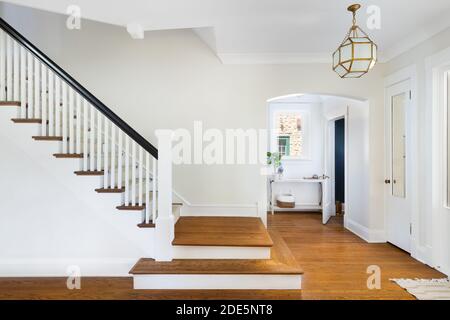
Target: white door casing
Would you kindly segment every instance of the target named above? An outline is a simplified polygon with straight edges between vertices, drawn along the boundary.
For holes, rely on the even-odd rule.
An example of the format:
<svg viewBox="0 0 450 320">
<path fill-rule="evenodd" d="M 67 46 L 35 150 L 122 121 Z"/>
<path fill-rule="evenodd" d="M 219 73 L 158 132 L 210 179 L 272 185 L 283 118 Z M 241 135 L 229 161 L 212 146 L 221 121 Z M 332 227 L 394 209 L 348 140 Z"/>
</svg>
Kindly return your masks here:
<svg viewBox="0 0 450 320">
<path fill-rule="evenodd" d="M 413 201 L 412 192 L 412 166 L 411 139 L 412 135 L 411 88 L 411 81 L 408 79 L 386 88 L 385 117 L 385 146 L 386 150 L 385 169 L 385 197 L 386 219 L 386 231 L 387 241 L 408 252 L 411 252 L 411 225 Z"/>
</svg>

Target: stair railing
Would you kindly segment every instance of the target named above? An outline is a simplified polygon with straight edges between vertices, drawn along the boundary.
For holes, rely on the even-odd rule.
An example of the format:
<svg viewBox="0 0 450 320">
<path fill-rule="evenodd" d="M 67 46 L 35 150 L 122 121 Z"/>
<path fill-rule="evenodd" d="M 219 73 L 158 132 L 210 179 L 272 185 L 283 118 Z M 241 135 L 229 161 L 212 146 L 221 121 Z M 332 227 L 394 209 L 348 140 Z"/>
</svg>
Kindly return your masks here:
<svg viewBox="0 0 450 320">
<path fill-rule="evenodd" d="M 0 17 L 0 101 L 20 102 L 18 118 L 31 122 L 40 122 L 40 137 L 61 141 L 58 157 L 81 158 L 81 169 L 79 174 L 104 176 L 102 186 L 105 191 L 124 191 L 121 208 L 144 211 L 142 223 L 147 224 L 155 223 L 157 231 L 161 235 L 160 240 L 170 242 L 173 237 L 173 226 L 158 228 L 157 218 L 161 217 L 161 221 L 170 219 L 172 215 L 171 181 L 172 177 L 170 153 L 162 157 L 170 163 L 161 163 L 158 159 L 158 150 L 149 142 L 41 51 L 4 20 Z M 167 143 L 171 146 L 170 134 L 158 135 L 158 143 Z M 166 252 L 161 248 L 160 260 L 170 259 L 171 254 Z M 166 153 L 171 151 L 164 146 Z M 161 173 L 158 166 L 164 169 Z M 162 246 L 168 248 L 167 243 Z"/>
</svg>

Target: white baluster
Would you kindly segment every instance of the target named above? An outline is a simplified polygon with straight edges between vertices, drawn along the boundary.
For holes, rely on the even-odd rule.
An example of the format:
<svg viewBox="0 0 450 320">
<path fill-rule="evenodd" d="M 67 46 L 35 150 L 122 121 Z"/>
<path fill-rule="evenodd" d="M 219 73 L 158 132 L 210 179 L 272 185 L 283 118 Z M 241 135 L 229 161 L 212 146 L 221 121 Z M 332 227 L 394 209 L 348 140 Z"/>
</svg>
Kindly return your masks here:
<svg viewBox="0 0 450 320">
<path fill-rule="evenodd" d="M 157 159 L 155 158 L 153 158 L 152 171 L 152 218 L 154 222 L 157 217 Z"/>
<path fill-rule="evenodd" d="M 150 186 L 150 154 L 147 152 L 145 152 L 145 201 L 146 205 L 145 212 L 145 223 L 149 224 L 150 218 L 151 209 L 150 202 L 150 191 L 151 193 Z"/>
<path fill-rule="evenodd" d="M 139 146 L 139 161 L 138 166 L 139 184 L 138 188 L 139 192 L 138 196 L 139 206 L 142 206 L 143 204 L 144 181 L 143 172 L 144 159 L 143 158 L 143 148 Z M 148 205 L 148 204 L 149 203 L 145 204 Z"/>
<path fill-rule="evenodd" d="M 109 123 L 110 123 L 108 118 L 104 117 L 104 149 L 103 153 L 104 161 L 104 187 L 105 189 L 110 187 L 109 180 L 110 173 L 109 164 L 110 151 L 109 150 Z"/>
<path fill-rule="evenodd" d="M 96 109 L 90 105 L 89 107 L 90 111 L 90 171 L 96 171 L 95 156 L 95 121 Z"/>
<path fill-rule="evenodd" d="M 26 104 L 27 106 L 26 95 L 27 97 L 26 88 L 27 84 L 26 77 L 26 52 L 25 50 L 22 46 L 20 49 L 20 96 L 21 106 L 20 110 L 21 114 L 21 118 L 26 118 L 27 116 L 27 111 Z"/>
<path fill-rule="evenodd" d="M 135 205 L 136 203 L 136 178 L 137 180 L 136 173 L 136 149 L 136 144 L 133 140 L 132 145 L 132 172 L 131 191 L 132 195 L 131 196 L 132 204 Z"/>
<path fill-rule="evenodd" d="M 119 128 L 118 130 L 118 175 L 117 179 L 118 181 L 118 188 L 120 189 L 122 188 L 123 172 L 123 133 Z"/>
<path fill-rule="evenodd" d="M 101 171 L 102 169 L 102 115 L 99 110 L 98 112 L 97 110 L 97 142 L 96 140 L 97 148 L 97 152 L 96 156 L 97 162 L 97 171 Z"/>
<path fill-rule="evenodd" d="M 127 136 L 125 136 L 125 186 L 125 205 L 129 205 L 130 203 L 130 152 L 130 138 Z"/>
<path fill-rule="evenodd" d="M 47 85 L 46 68 L 44 64 L 41 64 L 41 106 L 42 112 L 41 110 L 42 118 L 41 135 L 43 136 L 47 136 Z"/>
<path fill-rule="evenodd" d="M 75 142 L 74 121 L 74 109 L 75 105 L 74 98 L 74 93 L 73 89 L 69 87 L 68 90 L 68 108 L 69 112 L 68 116 L 69 134 L 69 149 L 68 153 L 71 154 L 75 153 Z"/>
<path fill-rule="evenodd" d="M 0 30 L 0 101 L 5 101 L 6 99 L 6 33 L 2 30 Z"/>
<path fill-rule="evenodd" d="M 27 55 L 27 104 L 28 102 L 27 118 L 35 118 L 34 113 L 34 107 L 33 86 L 34 84 L 33 79 L 34 59 L 30 52 Z"/>
<path fill-rule="evenodd" d="M 15 101 L 19 101 L 20 97 L 20 72 L 19 70 L 20 62 L 19 58 L 20 54 L 20 49 L 19 44 L 15 41 L 14 40 L 13 53 L 13 100 Z"/>
<path fill-rule="evenodd" d="M 68 153 L 68 107 L 67 98 L 68 88 L 66 83 L 62 82 L 62 136 L 63 140 L 62 145 L 62 153 Z"/>
<path fill-rule="evenodd" d="M 6 81 L 7 95 L 6 99 L 11 102 L 13 98 L 13 46 L 11 37 L 7 35 L 6 40 Z"/>
<path fill-rule="evenodd" d="M 116 129 L 115 131 L 116 126 L 112 123 L 111 124 L 111 180 L 110 184 L 111 188 L 115 188 L 116 186 L 116 139 L 115 137 L 116 133 Z"/>
<path fill-rule="evenodd" d="M 62 110 L 61 91 L 61 81 L 59 77 L 55 75 L 55 104 L 54 102 L 55 108 L 55 132 L 56 136 L 61 136 L 61 114 Z"/>
<path fill-rule="evenodd" d="M 83 160 L 83 167 L 84 171 L 88 171 L 89 167 L 88 166 L 88 162 L 90 154 L 89 155 L 88 144 L 89 134 L 88 130 L 89 122 L 88 123 L 89 115 L 88 102 L 85 100 L 83 100 L 83 151 L 84 155 Z"/>
<path fill-rule="evenodd" d="M 82 106 L 81 95 L 75 92 L 74 93 L 76 96 L 76 130 L 75 128 L 76 142 L 75 140 L 76 145 L 75 149 L 76 149 L 75 153 L 79 154 L 83 153 L 81 151 L 81 135 L 82 131 L 81 124 L 81 110 Z"/>
<path fill-rule="evenodd" d="M 40 96 L 40 63 L 39 61 L 36 57 L 34 60 L 34 118 L 38 119 L 41 117 Z"/>
<path fill-rule="evenodd" d="M 54 120 L 55 116 L 55 112 L 54 91 L 54 74 L 52 70 L 48 70 L 48 118 L 49 122 L 48 126 L 49 130 L 49 136 L 55 136 L 55 122 Z"/>
</svg>

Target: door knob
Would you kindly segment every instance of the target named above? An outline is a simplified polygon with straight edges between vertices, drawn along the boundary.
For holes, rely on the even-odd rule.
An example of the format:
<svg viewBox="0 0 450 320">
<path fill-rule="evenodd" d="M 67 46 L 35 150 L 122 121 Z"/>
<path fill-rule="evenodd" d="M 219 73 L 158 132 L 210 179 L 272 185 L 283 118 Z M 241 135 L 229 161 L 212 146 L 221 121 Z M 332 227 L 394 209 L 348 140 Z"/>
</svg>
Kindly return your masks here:
<svg viewBox="0 0 450 320">
<path fill-rule="evenodd" d="M 384 182 L 386 183 L 384 184 L 390 184 L 391 183 L 390 179 L 386 179 Z"/>
</svg>

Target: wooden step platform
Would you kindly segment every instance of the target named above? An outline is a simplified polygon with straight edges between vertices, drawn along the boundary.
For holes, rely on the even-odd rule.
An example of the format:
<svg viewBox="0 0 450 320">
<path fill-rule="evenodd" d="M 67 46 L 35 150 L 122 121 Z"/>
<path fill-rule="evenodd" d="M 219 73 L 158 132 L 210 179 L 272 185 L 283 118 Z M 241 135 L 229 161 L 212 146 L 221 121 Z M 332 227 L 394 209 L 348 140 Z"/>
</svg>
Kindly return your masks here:
<svg viewBox="0 0 450 320">
<path fill-rule="evenodd" d="M 276 242 L 273 248 L 275 252 L 272 259 L 178 259 L 168 262 L 158 262 L 153 259 L 141 258 L 130 271 L 133 276 L 134 289 L 262 289 L 292 289 L 297 290 L 301 289 L 303 270 L 298 266 L 289 249 L 284 242 L 282 238 L 274 234 Z"/>
<path fill-rule="evenodd" d="M 246 217 L 180 217 L 175 226 L 175 237 L 172 244 L 178 246 L 214 246 L 237 247 L 272 247 L 273 243 L 271 238 L 260 218 Z"/>
<path fill-rule="evenodd" d="M 238 259 L 234 260 L 226 259 L 208 259 L 175 260 L 168 262 L 158 262 L 153 259 L 141 258 L 130 271 L 130 274 L 136 275 L 143 274 L 230 274 L 237 274 L 270 275 L 280 274 L 289 275 L 295 275 L 304 274 L 301 269 L 273 260 L 246 260 Z"/>
</svg>

